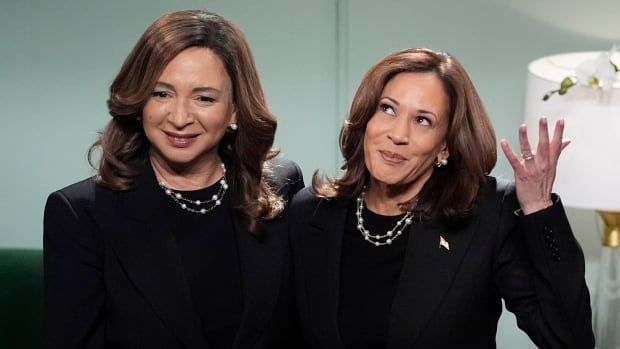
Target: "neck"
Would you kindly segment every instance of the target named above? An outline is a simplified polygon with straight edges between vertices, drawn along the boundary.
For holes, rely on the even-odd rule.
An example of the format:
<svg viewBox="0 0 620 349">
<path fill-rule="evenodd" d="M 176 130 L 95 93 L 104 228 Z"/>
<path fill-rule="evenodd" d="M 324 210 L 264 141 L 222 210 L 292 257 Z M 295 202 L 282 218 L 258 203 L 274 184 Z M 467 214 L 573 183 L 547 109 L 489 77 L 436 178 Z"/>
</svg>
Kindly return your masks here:
<svg viewBox="0 0 620 349">
<path fill-rule="evenodd" d="M 200 166 L 176 166 L 165 160 L 162 156 L 151 150 L 149 153 L 149 159 L 156 175 L 159 181 L 163 181 L 168 188 L 179 190 L 196 190 L 205 188 L 217 182 L 223 175 L 223 171 L 221 167 L 222 162 L 218 155 L 212 157 L 203 161 Z"/>
<path fill-rule="evenodd" d="M 430 177 L 430 174 L 428 177 L 419 179 L 413 182 L 401 185 L 402 184 L 392 185 L 381 182 L 371 178 L 365 197 L 366 206 L 373 212 L 383 215 L 397 215 L 407 212 L 403 208 L 401 204 L 413 200 L 420 192 L 423 186 Z"/>
</svg>

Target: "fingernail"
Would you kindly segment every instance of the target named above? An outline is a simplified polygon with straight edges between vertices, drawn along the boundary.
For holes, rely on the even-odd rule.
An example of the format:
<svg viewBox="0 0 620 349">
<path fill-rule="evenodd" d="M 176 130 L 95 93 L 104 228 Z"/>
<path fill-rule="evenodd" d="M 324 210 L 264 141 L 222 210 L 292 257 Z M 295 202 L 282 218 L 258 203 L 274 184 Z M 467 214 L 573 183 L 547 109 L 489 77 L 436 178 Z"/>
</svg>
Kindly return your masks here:
<svg viewBox="0 0 620 349">
<path fill-rule="evenodd" d="M 540 118 L 541 123 L 546 124 L 547 124 L 547 118 L 544 116 Z"/>
</svg>

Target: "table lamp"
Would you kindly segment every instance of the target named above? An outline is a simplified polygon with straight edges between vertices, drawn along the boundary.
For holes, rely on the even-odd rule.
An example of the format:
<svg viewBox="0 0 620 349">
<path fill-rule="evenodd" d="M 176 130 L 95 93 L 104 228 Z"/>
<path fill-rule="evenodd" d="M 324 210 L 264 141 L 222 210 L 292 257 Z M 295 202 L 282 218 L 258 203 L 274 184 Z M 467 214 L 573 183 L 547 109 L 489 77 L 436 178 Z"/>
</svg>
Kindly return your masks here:
<svg viewBox="0 0 620 349">
<path fill-rule="evenodd" d="M 596 77 L 595 60 L 604 65 L 605 59 L 614 68 L 613 62 L 620 62 L 620 54 L 595 52 L 578 52 L 548 56 L 535 60 L 529 64 L 525 103 L 525 122 L 528 127 L 531 144 L 535 147 L 538 141 L 538 118 L 546 116 L 552 133 L 555 121 L 562 117 L 565 121 L 564 136 L 573 141 L 563 152 L 559 160 L 554 190 L 560 195 L 564 206 L 596 210 L 604 224 L 601 259 L 598 271 L 598 279 L 593 298 L 593 325 L 598 349 L 620 349 L 620 83 L 615 75 L 615 80 L 605 80 L 606 86 Z"/>
</svg>

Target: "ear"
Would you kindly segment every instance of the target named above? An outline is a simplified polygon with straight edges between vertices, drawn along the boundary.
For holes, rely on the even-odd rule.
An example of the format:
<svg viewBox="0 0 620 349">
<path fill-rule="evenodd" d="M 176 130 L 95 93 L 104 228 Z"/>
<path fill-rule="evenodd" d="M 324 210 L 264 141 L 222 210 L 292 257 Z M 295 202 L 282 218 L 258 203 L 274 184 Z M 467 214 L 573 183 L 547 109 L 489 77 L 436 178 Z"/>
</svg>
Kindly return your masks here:
<svg viewBox="0 0 620 349">
<path fill-rule="evenodd" d="M 441 155 L 441 158 L 444 159 L 448 159 L 450 154 L 449 155 L 449 150 L 447 145 L 444 141 L 444 143 L 442 146 L 440 151 L 439 152 L 438 156 Z"/>
<path fill-rule="evenodd" d="M 229 123 L 234 123 L 236 124 L 237 122 L 236 109 L 235 105 L 232 105 L 231 107 L 232 109 L 231 118 Z"/>
</svg>

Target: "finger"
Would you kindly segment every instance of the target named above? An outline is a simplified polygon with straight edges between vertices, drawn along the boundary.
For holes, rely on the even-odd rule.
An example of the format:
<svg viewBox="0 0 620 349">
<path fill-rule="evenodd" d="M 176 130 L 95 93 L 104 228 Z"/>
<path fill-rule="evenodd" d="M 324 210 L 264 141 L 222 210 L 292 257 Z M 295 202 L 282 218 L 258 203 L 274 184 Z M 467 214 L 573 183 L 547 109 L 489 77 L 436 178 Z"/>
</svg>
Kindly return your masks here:
<svg viewBox="0 0 620 349">
<path fill-rule="evenodd" d="M 521 164 L 520 159 L 517 154 L 515 154 L 508 142 L 504 139 L 502 139 L 500 143 L 502 149 L 508 161 L 515 171 L 516 170 L 521 166 Z"/>
<path fill-rule="evenodd" d="M 565 123 L 563 118 L 561 118 L 556 121 L 553 138 L 553 141 L 559 141 L 557 142 L 564 140 L 563 135 Z"/>
<path fill-rule="evenodd" d="M 530 142 L 527 136 L 527 126 L 521 125 L 519 128 L 519 141 L 521 144 L 521 156 L 523 159 L 523 166 L 529 167 L 536 166 L 537 161 L 534 157 L 534 153 L 531 146 L 530 147 Z"/>
<path fill-rule="evenodd" d="M 526 165 L 529 163 L 534 163 L 536 162 L 531 160 L 535 159 L 530 156 L 533 154 L 531 148 L 528 138 L 527 133 L 527 128 L 525 124 L 524 124 L 519 127 L 519 143 L 520 141 L 521 154 L 524 159 L 529 158 L 525 163 Z"/>
<path fill-rule="evenodd" d="M 539 139 L 538 143 L 536 156 L 540 159 L 548 159 L 549 151 L 549 144 L 548 123 L 546 117 L 541 117 L 539 121 Z"/>
<path fill-rule="evenodd" d="M 565 138 L 563 139 L 562 140 L 561 151 L 562 151 L 572 142 L 571 139 Z"/>
<path fill-rule="evenodd" d="M 550 144 L 550 155 L 552 161 L 557 162 L 558 159 L 562 150 L 567 144 L 563 146 L 563 142 L 564 120 L 560 119 L 556 122 L 555 126 L 553 138 Z"/>
</svg>

